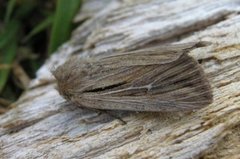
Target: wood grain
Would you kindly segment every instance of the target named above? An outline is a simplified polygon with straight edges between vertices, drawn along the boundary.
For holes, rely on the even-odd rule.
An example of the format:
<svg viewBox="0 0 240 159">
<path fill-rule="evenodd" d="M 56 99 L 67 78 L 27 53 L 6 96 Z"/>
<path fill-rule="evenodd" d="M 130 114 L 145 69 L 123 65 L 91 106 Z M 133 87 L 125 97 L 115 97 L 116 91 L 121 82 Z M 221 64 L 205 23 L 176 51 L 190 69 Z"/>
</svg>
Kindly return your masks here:
<svg viewBox="0 0 240 159">
<path fill-rule="evenodd" d="M 163 159 L 172 158 L 238 158 L 240 153 L 239 147 L 240 143 L 239 133 L 240 113 L 240 53 L 239 49 L 240 29 L 240 2 L 236 0 L 202 1 L 197 0 L 187 1 L 182 0 L 170 1 L 161 1 L 146 0 L 136 1 L 126 0 L 124 1 L 114 1 L 89 19 L 74 32 L 71 40 L 61 47 L 39 70 L 36 78 L 31 83 L 27 92 L 17 101 L 12 109 L 0 116 L 0 152 L 1 158 L 159 158 Z M 209 106 L 194 112 L 185 114 L 177 113 L 143 113 L 112 111 L 128 122 L 124 126 L 117 120 L 113 119 L 106 114 L 100 114 L 94 111 L 81 108 L 69 103 L 62 98 L 55 89 L 56 84 L 49 70 L 61 64 L 73 54 L 83 57 L 113 54 L 117 51 L 125 51 L 157 43 L 169 43 L 190 42 L 195 41 L 209 41 L 213 44 L 206 47 L 192 50 L 189 54 L 199 61 L 204 69 L 213 88 L 213 94 L 214 102 Z"/>
</svg>

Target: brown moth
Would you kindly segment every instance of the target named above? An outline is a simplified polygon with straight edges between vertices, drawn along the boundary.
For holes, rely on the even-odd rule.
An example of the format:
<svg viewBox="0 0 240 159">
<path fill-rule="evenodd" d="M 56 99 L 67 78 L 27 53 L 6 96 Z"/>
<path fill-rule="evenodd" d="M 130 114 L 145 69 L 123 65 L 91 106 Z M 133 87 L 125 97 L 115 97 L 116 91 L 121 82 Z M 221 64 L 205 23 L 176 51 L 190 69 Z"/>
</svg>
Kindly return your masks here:
<svg viewBox="0 0 240 159">
<path fill-rule="evenodd" d="M 52 72 L 57 81 L 59 93 L 66 99 L 78 104 L 80 106 L 91 108 L 112 110 L 114 109 L 121 110 L 144 111 L 186 111 L 198 109 L 208 105 L 212 102 L 212 93 L 210 85 L 201 67 L 196 60 L 189 56 L 187 52 L 196 47 L 205 46 L 203 41 L 198 43 L 192 43 L 178 44 L 163 46 L 151 47 L 139 50 L 116 54 L 84 59 L 77 58 L 73 58 L 67 61 Z"/>
</svg>

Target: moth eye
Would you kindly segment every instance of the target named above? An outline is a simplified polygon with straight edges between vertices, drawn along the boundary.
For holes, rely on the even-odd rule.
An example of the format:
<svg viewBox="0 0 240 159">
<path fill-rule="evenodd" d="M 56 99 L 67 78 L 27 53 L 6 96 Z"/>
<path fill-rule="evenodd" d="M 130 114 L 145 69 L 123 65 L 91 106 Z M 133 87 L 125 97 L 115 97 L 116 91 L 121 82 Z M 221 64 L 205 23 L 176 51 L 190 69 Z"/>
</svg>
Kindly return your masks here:
<svg viewBox="0 0 240 159">
<path fill-rule="evenodd" d="M 70 100 L 70 95 L 66 94 L 64 94 L 64 98 L 68 100 Z"/>
<path fill-rule="evenodd" d="M 59 90 L 59 94 L 64 98 L 67 100 L 71 99 L 70 98 L 68 94 L 64 92 L 60 91 Z"/>
<path fill-rule="evenodd" d="M 70 100 L 71 99 L 71 95 L 68 91 L 64 90 L 60 90 L 62 91 L 59 91 L 60 95 L 66 99 L 66 100 Z"/>
<path fill-rule="evenodd" d="M 61 96 L 68 100 L 70 99 L 70 95 L 69 94 L 65 89 L 62 89 L 62 87 L 58 85 L 55 89 L 58 91 Z"/>
</svg>

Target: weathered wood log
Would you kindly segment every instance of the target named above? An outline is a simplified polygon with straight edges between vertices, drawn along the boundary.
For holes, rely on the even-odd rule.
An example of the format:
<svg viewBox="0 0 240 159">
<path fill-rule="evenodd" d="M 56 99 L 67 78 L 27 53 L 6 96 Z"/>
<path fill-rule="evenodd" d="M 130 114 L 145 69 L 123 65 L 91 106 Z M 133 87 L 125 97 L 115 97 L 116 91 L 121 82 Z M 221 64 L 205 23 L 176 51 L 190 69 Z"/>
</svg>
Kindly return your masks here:
<svg viewBox="0 0 240 159">
<path fill-rule="evenodd" d="M 16 102 L 11 110 L 0 116 L 0 158 L 162 158 L 240 158 L 240 68 L 240 14 L 240 1 L 226 0 L 211 1 L 207 0 L 197 0 L 187 1 L 183 0 L 169 1 L 158 0 L 134 1 L 119 1 L 115 0 L 108 3 L 103 9 L 83 17 L 79 20 L 92 16 L 75 31 L 70 41 L 64 45 L 45 63 L 37 73 L 37 78 L 32 81 L 28 91 Z M 54 88 L 56 82 L 48 70 L 61 64 L 74 53 L 82 57 L 93 56 L 100 54 L 113 54 L 117 52 L 142 47 L 149 44 L 159 44 L 179 42 L 201 41 L 199 40 L 212 42 L 209 46 L 192 50 L 190 55 L 199 60 L 211 83 L 215 100 L 212 104 L 200 110 L 190 113 L 142 113 L 118 111 L 112 111 L 122 117 L 128 123 L 123 125 L 117 120 L 110 117 L 106 114 L 100 114 L 94 111 L 78 107 L 64 100 Z"/>
</svg>

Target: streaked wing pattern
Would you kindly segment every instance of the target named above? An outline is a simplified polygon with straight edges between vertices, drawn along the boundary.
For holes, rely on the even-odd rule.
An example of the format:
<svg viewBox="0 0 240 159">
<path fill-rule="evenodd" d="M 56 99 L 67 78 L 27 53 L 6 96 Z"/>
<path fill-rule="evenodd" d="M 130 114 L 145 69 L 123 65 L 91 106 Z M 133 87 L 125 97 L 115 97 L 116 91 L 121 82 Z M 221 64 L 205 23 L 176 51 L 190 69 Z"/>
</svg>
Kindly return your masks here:
<svg viewBox="0 0 240 159">
<path fill-rule="evenodd" d="M 165 50 L 159 47 L 151 48 L 108 56 L 87 60 L 74 59 L 70 60 L 53 72 L 53 73 L 58 81 L 58 85 L 62 91 L 59 92 L 72 101 L 82 106 L 100 109 L 115 109 L 122 110 L 145 111 L 177 111 L 198 109 L 211 103 L 213 98 L 210 85 L 201 67 L 198 62 L 187 54 L 188 50 L 195 46 L 187 44 L 185 48 L 183 44 L 179 50 L 176 45 L 168 46 Z M 58 75 L 65 70 L 69 70 L 68 73 Z"/>
</svg>

